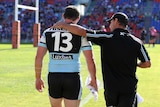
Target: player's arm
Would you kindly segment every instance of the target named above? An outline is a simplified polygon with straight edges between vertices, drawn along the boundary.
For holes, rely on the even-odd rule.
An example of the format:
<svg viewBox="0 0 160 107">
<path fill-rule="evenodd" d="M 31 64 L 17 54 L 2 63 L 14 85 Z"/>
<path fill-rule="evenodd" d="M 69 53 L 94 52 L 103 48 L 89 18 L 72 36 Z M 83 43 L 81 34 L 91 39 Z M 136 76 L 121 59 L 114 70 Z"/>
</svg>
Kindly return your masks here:
<svg viewBox="0 0 160 107">
<path fill-rule="evenodd" d="M 35 59 L 35 75 L 36 81 L 35 85 L 36 89 L 40 92 L 42 92 L 43 88 L 44 88 L 44 84 L 41 76 L 42 69 L 43 59 L 47 51 L 47 48 L 46 48 L 39 46 L 38 47 Z"/>
<path fill-rule="evenodd" d="M 91 82 L 90 85 L 92 86 L 98 91 L 96 80 L 96 68 L 94 59 L 93 55 L 92 50 L 87 50 L 83 51 L 87 64 L 89 72 L 91 78 Z"/>
<path fill-rule="evenodd" d="M 87 64 L 88 69 L 90 76 L 91 80 L 92 81 L 88 84 L 95 88 L 95 90 L 99 91 L 98 90 L 97 86 L 96 73 L 96 69 L 93 53 L 92 48 L 92 44 L 89 42 L 88 42 L 86 38 L 83 38 L 82 41 L 82 47 L 83 53 L 85 57 Z"/>
<path fill-rule="evenodd" d="M 68 24 L 64 22 L 58 22 L 51 27 L 56 28 L 62 28 L 67 30 L 74 34 L 81 36 L 86 36 L 86 28 L 83 27 L 79 25 L 75 24 Z"/>
</svg>

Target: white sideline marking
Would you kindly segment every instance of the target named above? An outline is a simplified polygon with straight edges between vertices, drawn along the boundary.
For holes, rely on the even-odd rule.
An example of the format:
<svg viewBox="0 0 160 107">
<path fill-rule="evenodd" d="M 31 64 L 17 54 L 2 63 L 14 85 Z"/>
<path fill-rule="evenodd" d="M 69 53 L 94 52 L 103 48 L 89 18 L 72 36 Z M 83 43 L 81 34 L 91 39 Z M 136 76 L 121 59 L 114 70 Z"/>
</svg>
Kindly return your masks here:
<svg viewBox="0 0 160 107">
<path fill-rule="evenodd" d="M 92 93 L 89 93 L 82 101 L 81 99 L 80 106 L 81 107 L 82 107 L 88 102 L 89 102 L 90 99 L 94 97 L 93 96 Z M 99 89 L 100 91 L 103 87 L 103 84 L 102 86 L 101 84 Z"/>
<path fill-rule="evenodd" d="M 91 93 L 86 96 L 88 97 L 86 97 L 81 101 L 80 106 L 81 107 L 83 107 L 92 97 L 92 93 Z"/>
</svg>

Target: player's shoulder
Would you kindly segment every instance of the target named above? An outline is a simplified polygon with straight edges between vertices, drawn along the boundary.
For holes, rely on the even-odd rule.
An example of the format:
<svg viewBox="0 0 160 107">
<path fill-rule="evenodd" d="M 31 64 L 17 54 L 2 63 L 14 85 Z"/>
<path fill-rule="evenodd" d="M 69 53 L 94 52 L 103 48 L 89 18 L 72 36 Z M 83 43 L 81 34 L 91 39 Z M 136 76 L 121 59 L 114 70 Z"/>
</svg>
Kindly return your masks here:
<svg viewBox="0 0 160 107">
<path fill-rule="evenodd" d="M 68 31 L 62 28 L 46 28 L 48 29 L 44 30 L 44 33 L 49 32 L 68 32 Z"/>
</svg>

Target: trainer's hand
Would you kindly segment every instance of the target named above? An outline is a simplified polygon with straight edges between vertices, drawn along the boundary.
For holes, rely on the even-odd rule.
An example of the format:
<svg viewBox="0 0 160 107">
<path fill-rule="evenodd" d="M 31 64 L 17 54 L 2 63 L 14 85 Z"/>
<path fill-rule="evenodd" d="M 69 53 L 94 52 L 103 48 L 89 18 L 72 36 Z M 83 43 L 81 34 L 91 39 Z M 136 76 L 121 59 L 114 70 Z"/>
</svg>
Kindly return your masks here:
<svg viewBox="0 0 160 107">
<path fill-rule="evenodd" d="M 40 92 L 43 92 L 44 84 L 43 80 L 41 79 L 36 79 L 36 81 L 35 85 L 36 89 Z"/>
</svg>

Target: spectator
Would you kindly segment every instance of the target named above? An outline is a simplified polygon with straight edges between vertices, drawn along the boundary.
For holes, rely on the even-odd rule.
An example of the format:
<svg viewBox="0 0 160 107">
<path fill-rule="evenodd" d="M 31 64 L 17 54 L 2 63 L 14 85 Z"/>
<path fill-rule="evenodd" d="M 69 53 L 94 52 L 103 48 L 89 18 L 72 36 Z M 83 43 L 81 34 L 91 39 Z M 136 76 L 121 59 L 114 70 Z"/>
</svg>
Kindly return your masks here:
<svg viewBox="0 0 160 107">
<path fill-rule="evenodd" d="M 145 39 L 147 35 L 147 32 L 144 26 L 141 31 L 141 37 L 140 38 L 145 45 Z"/>
<path fill-rule="evenodd" d="M 155 44 L 157 35 L 157 30 L 153 27 L 155 26 L 153 26 L 149 28 L 150 34 L 149 46 L 150 48 L 150 44 L 152 44 L 154 48 Z"/>
</svg>

